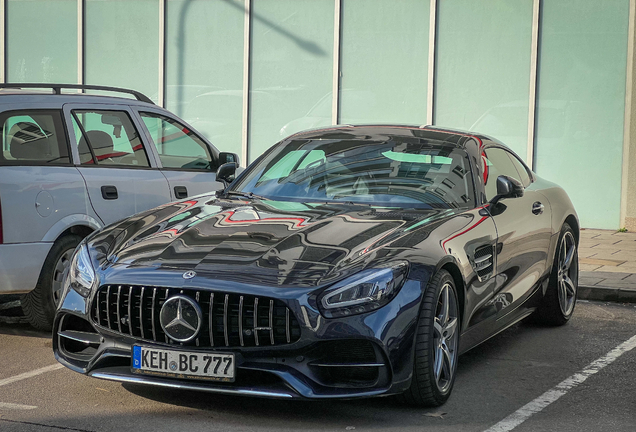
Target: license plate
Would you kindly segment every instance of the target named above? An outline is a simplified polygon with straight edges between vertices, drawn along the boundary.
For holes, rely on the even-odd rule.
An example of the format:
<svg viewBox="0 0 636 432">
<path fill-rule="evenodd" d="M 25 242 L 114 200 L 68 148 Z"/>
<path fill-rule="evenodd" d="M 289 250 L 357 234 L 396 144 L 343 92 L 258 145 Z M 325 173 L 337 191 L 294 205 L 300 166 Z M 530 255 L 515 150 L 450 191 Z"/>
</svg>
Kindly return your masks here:
<svg viewBox="0 0 636 432">
<path fill-rule="evenodd" d="M 132 368 L 133 373 L 147 374 L 167 377 L 204 379 L 227 382 L 233 382 L 235 377 L 235 359 L 234 354 L 222 353 L 207 353 L 169 350 L 133 345 Z"/>
</svg>

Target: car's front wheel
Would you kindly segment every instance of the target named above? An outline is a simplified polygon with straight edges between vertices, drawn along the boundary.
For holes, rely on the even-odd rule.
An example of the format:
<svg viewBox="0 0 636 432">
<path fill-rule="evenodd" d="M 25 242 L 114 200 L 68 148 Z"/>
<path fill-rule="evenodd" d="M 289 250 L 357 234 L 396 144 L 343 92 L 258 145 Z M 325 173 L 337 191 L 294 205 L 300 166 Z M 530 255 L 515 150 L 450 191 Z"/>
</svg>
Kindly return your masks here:
<svg viewBox="0 0 636 432">
<path fill-rule="evenodd" d="M 454 281 L 451 275 L 445 270 L 441 270 L 431 281 L 422 302 L 416 337 L 414 365 L 413 375 L 410 388 L 402 395 L 405 402 L 413 405 L 424 406 L 439 406 L 446 402 L 450 395 L 454 383 L 457 366 L 460 326 L 459 302 Z"/>
</svg>

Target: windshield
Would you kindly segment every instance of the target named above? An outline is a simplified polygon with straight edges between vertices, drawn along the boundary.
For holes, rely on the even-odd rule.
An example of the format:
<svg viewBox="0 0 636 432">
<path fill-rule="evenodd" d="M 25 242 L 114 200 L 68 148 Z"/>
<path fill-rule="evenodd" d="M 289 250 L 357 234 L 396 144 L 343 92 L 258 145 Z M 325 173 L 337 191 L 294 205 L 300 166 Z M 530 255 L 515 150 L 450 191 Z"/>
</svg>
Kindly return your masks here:
<svg viewBox="0 0 636 432">
<path fill-rule="evenodd" d="M 397 141 L 393 138 L 387 141 L 326 139 L 296 140 L 276 147 L 258 163 L 250 167 L 248 171 L 230 191 L 248 193 L 279 201 L 324 202 L 336 201 L 402 208 L 456 208 L 473 206 L 474 195 L 467 154 L 453 145 L 417 138 L 404 138 L 410 142 Z"/>
</svg>

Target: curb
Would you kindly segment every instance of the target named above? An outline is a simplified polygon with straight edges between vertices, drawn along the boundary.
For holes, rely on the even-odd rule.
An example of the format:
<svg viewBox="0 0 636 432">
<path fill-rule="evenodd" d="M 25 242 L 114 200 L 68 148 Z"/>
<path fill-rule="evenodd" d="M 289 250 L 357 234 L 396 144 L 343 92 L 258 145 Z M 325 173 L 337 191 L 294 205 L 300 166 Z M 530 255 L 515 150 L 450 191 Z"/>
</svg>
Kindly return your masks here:
<svg viewBox="0 0 636 432">
<path fill-rule="evenodd" d="M 590 300 L 610 302 L 631 303 L 636 303 L 636 290 L 630 289 L 613 288 L 598 286 L 579 286 L 578 289 L 577 298 L 581 300 Z"/>
</svg>

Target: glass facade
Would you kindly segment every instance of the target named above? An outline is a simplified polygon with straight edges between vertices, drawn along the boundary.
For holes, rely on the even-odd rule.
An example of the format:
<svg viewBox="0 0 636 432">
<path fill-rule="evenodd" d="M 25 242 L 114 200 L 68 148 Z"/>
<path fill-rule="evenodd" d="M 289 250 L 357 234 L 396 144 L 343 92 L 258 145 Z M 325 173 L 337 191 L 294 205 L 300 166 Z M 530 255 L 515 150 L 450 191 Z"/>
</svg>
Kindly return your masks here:
<svg viewBox="0 0 636 432">
<path fill-rule="evenodd" d="M 243 94 L 244 10 L 244 1 L 232 0 L 179 0 L 167 2 L 166 35 L 166 86 L 165 103 L 166 107 L 189 123 L 213 143 L 224 150 L 241 154 L 241 141 Z"/>
<path fill-rule="evenodd" d="M 333 61 L 334 13 L 335 9 L 333 0 L 254 0 L 251 18 L 251 41 L 249 155 L 250 162 L 278 141 L 290 134 L 304 129 L 331 124 L 331 102 Z M 322 113 L 326 109 L 330 113 L 327 119 Z"/>
<path fill-rule="evenodd" d="M 535 165 L 538 174 L 559 184 L 567 190 L 579 214 L 582 226 L 600 228 L 618 228 L 620 215 L 622 158 L 629 0 L 605 0 L 601 2 L 593 0 L 563 0 L 544 3 L 538 77 Z"/>
<path fill-rule="evenodd" d="M 533 0 L 444 0 L 439 2 L 438 18 L 436 80 L 434 123 L 438 125 L 478 131 L 492 136 L 500 140 L 525 159 L 527 148 L 530 76 L 531 65 L 532 23 Z"/>
<path fill-rule="evenodd" d="M 158 101 L 159 85 L 159 51 L 160 47 L 159 36 L 159 0 L 85 0 L 85 83 L 131 88 L 142 92 L 155 101 Z"/>
<path fill-rule="evenodd" d="M 430 5 L 428 0 L 400 0 L 388 2 L 384 0 L 342 0 L 341 70 L 339 123 L 405 123 L 418 125 L 426 124 L 429 28 Z M 329 99 L 329 110 L 323 109 L 322 115 L 331 120 L 331 99 Z"/>
<path fill-rule="evenodd" d="M 627 74 L 630 0 L 289 0 L 6 0 L 5 29 L 5 81 L 10 82 L 64 82 L 126 87 L 141 91 L 188 122 L 221 150 L 248 155 L 248 164 L 277 142 L 296 131 L 339 123 L 382 123 L 425 124 L 431 116 L 435 125 L 476 131 L 499 138 L 524 160 L 531 161 L 538 175 L 564 187 L 575 204 L 583 227 L 616 229 L 624 223 L 621 212 L 631 198 L 622 190 L 625 101 Z M 536 84 L 532 80 L 536 53 Z M 434 53 L 428 53 L 434 40 Z"/>
<path fill-rule="evenodd" d="M 78 83 L 78 20 L 77 16 L 78 6 L 76 0 L 6 0 L 6 12 L 8 17 L 6 31 L 6 62 L 7 82 L 13 82 Z"/>
</svg>

